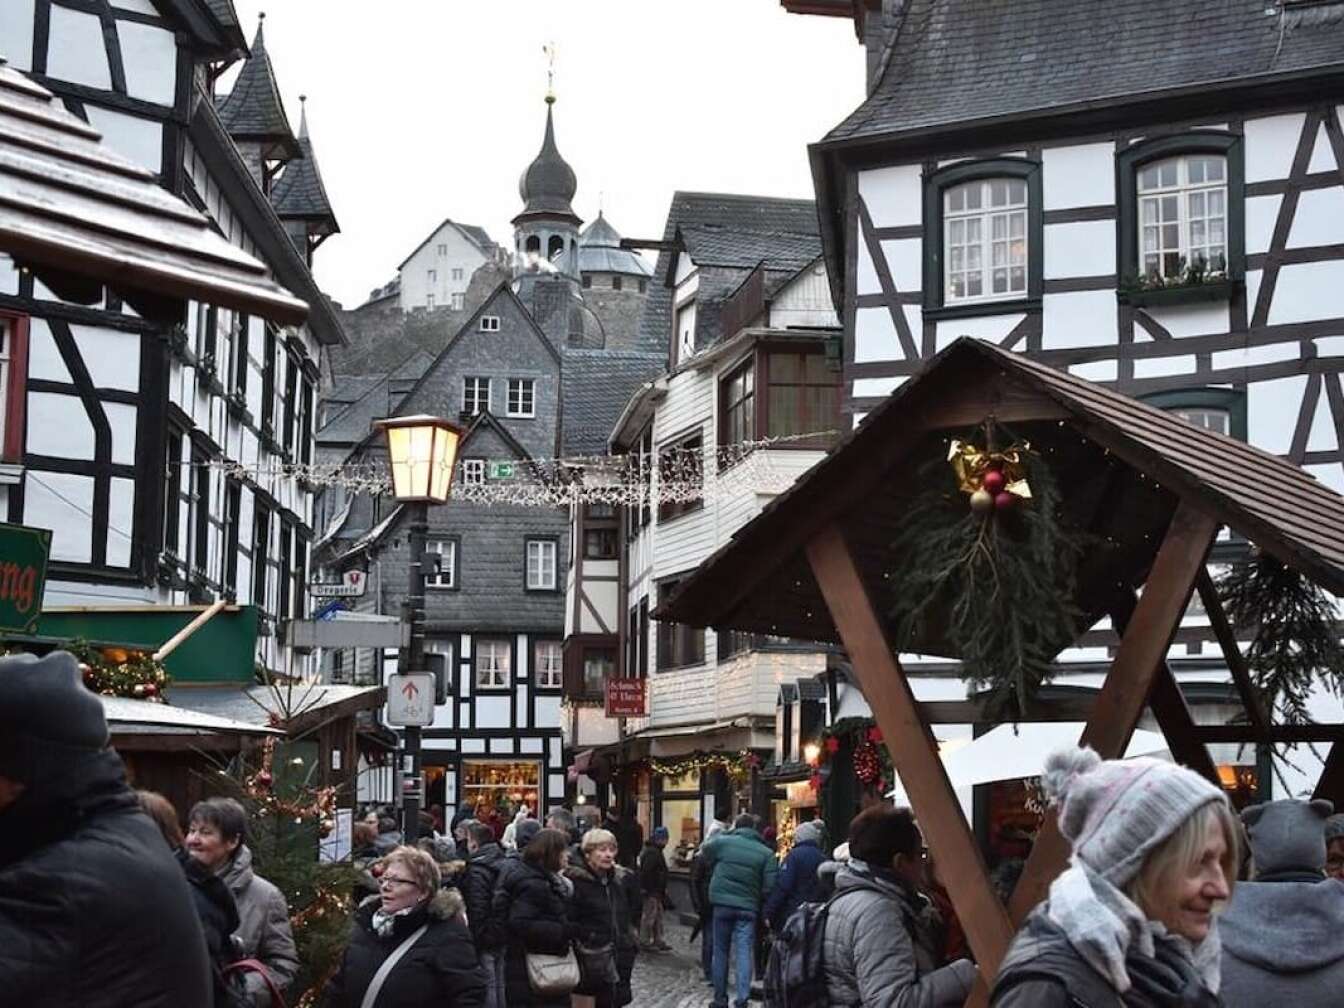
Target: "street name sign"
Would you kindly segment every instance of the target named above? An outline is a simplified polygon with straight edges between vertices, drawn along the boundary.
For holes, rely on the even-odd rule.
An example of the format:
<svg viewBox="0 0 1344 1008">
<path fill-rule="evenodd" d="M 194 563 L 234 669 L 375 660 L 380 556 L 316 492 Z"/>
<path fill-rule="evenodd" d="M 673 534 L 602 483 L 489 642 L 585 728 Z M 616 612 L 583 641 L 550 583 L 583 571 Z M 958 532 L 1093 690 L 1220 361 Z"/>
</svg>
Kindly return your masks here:
<svg viewBox="0 0 1344 1008">
<path fill-rule="evenodd" d="M 41 610 L 52 531 L 19 525 L 0 523 L 0 631 L 32 632 L 36 629 Z"/>
<path fill-rule="evenodd" d="M 423 727 L 432 724 L 434 719 L 434 675 L 429 672 L 412 672 L 403 674 L 394 674 L 388 677 L 386 721 L 388 725 L 395 727 L 418 726 Z"/>
<path fill-rule="evenodd" d="M 309 594 L 315 598 L 335 598 L 362 597 L 365 593 L 367 582 L 367 573 L 361 570 L 351 570 L 345 572 L 341 582 L 315 583 L 309 585 Z"/>
</svg>

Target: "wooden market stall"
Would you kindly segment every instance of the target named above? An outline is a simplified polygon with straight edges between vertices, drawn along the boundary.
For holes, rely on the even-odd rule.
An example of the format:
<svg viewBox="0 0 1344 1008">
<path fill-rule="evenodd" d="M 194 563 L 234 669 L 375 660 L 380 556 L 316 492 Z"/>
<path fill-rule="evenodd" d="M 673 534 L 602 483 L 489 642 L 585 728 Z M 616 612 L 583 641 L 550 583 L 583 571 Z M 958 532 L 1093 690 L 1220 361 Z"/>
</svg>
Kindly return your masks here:
<svg viewBox="0 0 1344 1008">
<path fill-rule="evenodd" d="M 1035 500 L 995 501 L 981 513 L 984 522 L 998 521 L 999 507 L 1046 510 L 1075 537 L 1059 572 L 1060 604 L 1070 615 L 1065 632 L 1048 641 L 1047 662 L 1102 619 L 1110 618 L 1121 638 L 1080 740 L 1107 759 L 1121 756 L 1146 706 L 1151 708 L 1175 759 L 1217 781 L 1207 742 L 1344 742 L 1344 725 L 1271 725 L 1206 570 L 1206 560 L 1223 525 L 1322 590 L 1344 596 L 1344 499 L 1290 463 L 1232 438 L 1200 429 L 1174 415 L 986 343 L 963 337 L 898 390 L 824 459 L 700 567 L 653 615 L 660 620 L 844 644 L 951 896 L 986 982 L 993 979 L 1017 925 L 1042 898 L 1068 855 L 1050 812 L 1007 910 L 991 889 L 985 865 L 940 761 L 929 725 L 948 718 L 991 722 L 1003 709 L 943 712 L 916 701 L 897 653 L 910 652 L 965 660 L 952 599 L 941 599 L 904 622 L 914 602 L 901 594 L 911 564 L 929 562 L 902 532 L 930 508 L 931 480 L 979 437 L 988 440 L 979 455 L 994 457 L 996 435 L 1032 459 Z M 1249 716 L 1245 725 L 1196 726 L 1166 659 L 1169 645 L 1197 587 Z M 1055 712 L 1028 684 L 1013 697 L 1012 720 L 1078 720 L 1077 703 Z M 1344 806 L 1344 744 L 1332 745 L 1317 791 Z M 969 506 L 964 482 L 931 506 Z M 1026 595 L 1006 586 L 1009 607 Z M 982 982 L 971 1000 L 986 998 Z"/>
</svg>

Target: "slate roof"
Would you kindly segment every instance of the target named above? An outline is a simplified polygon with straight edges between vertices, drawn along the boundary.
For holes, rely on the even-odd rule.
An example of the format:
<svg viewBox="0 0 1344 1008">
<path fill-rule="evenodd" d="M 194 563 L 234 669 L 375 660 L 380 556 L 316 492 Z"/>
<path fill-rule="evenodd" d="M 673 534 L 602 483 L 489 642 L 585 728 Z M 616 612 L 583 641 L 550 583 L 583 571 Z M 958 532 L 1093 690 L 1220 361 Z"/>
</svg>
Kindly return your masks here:
<svg viewBox="0 0 1344 1008">
<path fill-rule="evenodd" d="M 721 277 L 720 289 L 711 289 L 702 278 L 702 298 L 728 295 L 760 261 L 777 262 L 792 275 L 822 252 L 814 201 L 746 195 L 678 191 L 673 195 L 662 240 L 672 243 L 679 231 L 689 248 L 697 249 L 716 265 L 732 269 Z M 662 282 L 671 269 L 672 253 L 661 251 L 654 269 L 655 282 L 648 292 L 640 322 L 637 342 L 641 349 L 666 355 L 670 340 L 673 290 Z M 704 323 L 714 325 L 718 313 L 705 313 Z M 713 339 L 699 325 L 701 345 Z M 812 254 L 804 255 L 809 246 Z"/>
<path fill-rule="evenodd" d="M 822 145 L 1090 103 L 1112 102 L 1168 90 L 1245 83 L 1321 68 L 1338 68 L 1344 60 L 1344 4 L 1283 5 L 1270 0 L 1224 0 L 1218 3 L 1173 3 L 1169 0 L 1112 0 L 1103 7 L 1074 0 L 909 0 L 879 80 L 868 99 L 827 135 Z"/>
<path fill-rule="evenodd" d="M 271 146 L 270 155 L 278 159 L 287 160 L 301 157 L 302 153 L 286 115 L 271 61 L 264 42 L 263 24 L 260 20 L 248 59 L 244 62 L 231 91 L 216 101 L 219 117 L 230 136 L 236 139 L 269 142 Z"/>
<path fill-rule="evenodd" d="M 610 350 L 584 350 L 567 348 L 563 355 L 561 374 L 563 411 L 562 424 L 562 450 L 565 455 L 606 455 L 609 439 L 627 403 L 638 387 L 661 373 L 666 365 L 665 354 Z"/>
<path fill-rule="evenodd" d="M 306 95 L 300 98 L 303 108 L 298 142 L 302 157 L 289 164 L 274 185 L 271 192 L 271 200 L 279 218 L 302 220 L 310 223 L 309 233 L 324 235 L 338 233 L 340 229 L 324 185 L 309 135 L 306 117 Z"/>
<path fill-rule="evenodd" d="M 599 210 L 598 216 L 581 234 L 579 240 L 579 274 L 616 273 L 648 278 L 653 272 L 653 267 L 638 253 L 620 247 L 621 236 Z"/>
<path fill-rule="evenodd" d="M 579 222 L 571 203 L 578 188 L 574 171 L 559 153 L 555 143 L 553 117 L 554 98 L 548 94 L 546 123 L 542 147 L 536 157 L 525 170 L 520 178 L 519 189 L 524 208 L 513 222 L 535 215 L 564 217 Z"/>
<path fill-rule="evenodd" d="M 316 439 L 319 444 L 355 444 L 369 435 L 371 421 L 388 415 L 394 400 L 400 398 L 391 390 L 391 384 L 398 379 L 417 379 L 427 371 L 434 360 L 425 350 L 417 349 L 400 365 L 387 374 L 379 376 L 341 376 L 336 379 L 332 393 L 327 399 L 347 403 L 344 407 L 329 419 L 317 433 Z"/>
</svg>

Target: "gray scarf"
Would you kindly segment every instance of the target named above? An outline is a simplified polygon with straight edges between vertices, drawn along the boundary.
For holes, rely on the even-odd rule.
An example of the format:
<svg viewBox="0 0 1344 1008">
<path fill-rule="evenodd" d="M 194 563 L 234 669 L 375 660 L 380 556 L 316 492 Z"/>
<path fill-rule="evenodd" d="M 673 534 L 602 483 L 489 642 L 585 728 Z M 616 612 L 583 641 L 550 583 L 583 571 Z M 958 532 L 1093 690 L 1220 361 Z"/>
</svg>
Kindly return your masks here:
<svg viewBox="0 0 1344 1008">
<path fill-rule="evenodd" d="M 1134 952 L 1154 959 L 1158 941 L 1174 949 L 1193 966 L 1211 992 L 1217 993 L 1220 983 L 1221 946 L 1215 918 L 1207 937 L 1197 945 L 1178 935 L 1171 934 L 1161 923 L 1149 920 L 1142 910 L 1120 890 L 1074 858 L 1070 867 L 1051 884 L 1047 915 L 1064 933 L 1079 955 L 1122 994 L 1133 986 L 1125 962 L 1127 954 Z"/>
<path fill-rule="evenodd" d="M 389 914 L 381 909 L 376 910 L 372 916 L 371 925 L 374 932 L 380 937 L 386 937 L 392 934 L 397 918 L 408 916 L 424 905 L 424 900 Z"/>
</svg>

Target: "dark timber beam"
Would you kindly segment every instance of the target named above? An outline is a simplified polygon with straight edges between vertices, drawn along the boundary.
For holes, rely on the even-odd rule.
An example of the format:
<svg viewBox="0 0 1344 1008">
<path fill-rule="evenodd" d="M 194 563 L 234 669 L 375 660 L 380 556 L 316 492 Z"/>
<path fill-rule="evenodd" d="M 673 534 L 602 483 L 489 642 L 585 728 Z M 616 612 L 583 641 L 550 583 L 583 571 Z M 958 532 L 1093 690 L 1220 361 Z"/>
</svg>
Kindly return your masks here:
<svg viewBox="0 0 1344 1008">
<path fill-rule="evenodd" d="M 849 547 L 837 525 L 829 525 L 813 537 L 806 546 L 808 559 L 852 664 L 854 674 L 878 724 L 927 841 L 939 860 L 940 872 L 979 966 L 978 996 L 983 999 L 1012 938 L 1012 926 L 990 884 L 986 868 L 908 682 L 883 629 Z"/>
<path fill-rule="evenodd" d="M 1316 788 L 1312 797 L 1328 799 L 1334 803 L 1336 811 L 1344 811 L 1344 730 L 1336 738 L 1332 746 Z"/>
<path fill-rule="evenodd" d="M 1195 723 L 1183 694 L 1164 656 L 1158 663 L 1149 697 L 1149 705 L 1168 744 L 1175 762 L 1196 771 L 1216 786 L 1220 786 L 1216 767 L 1203 742 L 1196 737 Z M 1123 634 L 1136 607 L 1136 596 L 1130 593 L 1119 600 L 1112 611 L 1112 621 L 1117 630 Z"/>
<path fill-rule="evenodd" d="M 1235 636 L 1234 630 L 1226 616 L 1215 585 L 1206 568 L 1200 572 L 1196 580 L 1196 588 L 1216 639 L 1242 700 L 1250 726 L 1254 729 L 1257 741 L 1269 742 L 1270 721 L 1259 693 L 1255 686 Z"/>
<path fill-rule="evenodd" d="M 1195 728 L 1195 737 L 1203 743 L 1237 743 L 1252 744 L 1258 742 L 1265 742 L 1273 744 L 1300 744 L 1344 741 L 1344 724 L 1310 724 L 1271 726 L 1263 732 L 1256 732 L 1250 725 L 1202 725 Z"/>
<path fill-rule="evenodd" d="M 1144 589 L 1135 607 L 1080 742 L 1091 747 L 1105 760 L 1122 757 L 1152 690 L 1152 686 L 1190 598 L 1196 576 L 1203 567 L 1219 523 L 1183 500 L 1178 506 L 1156 555 Z M 1020 923 L 1048 894 L 1049 885 L 1067 862 L 1069 846 L 1059 832 L 1053 809 L 1045 817 L 1036 843 L 1008 906 L 1012 921 Z"/>
</svg>

